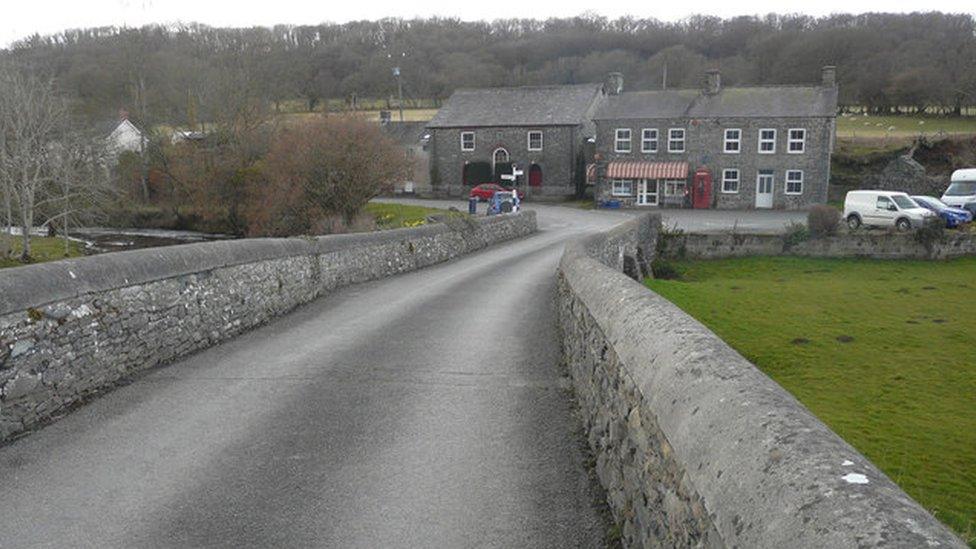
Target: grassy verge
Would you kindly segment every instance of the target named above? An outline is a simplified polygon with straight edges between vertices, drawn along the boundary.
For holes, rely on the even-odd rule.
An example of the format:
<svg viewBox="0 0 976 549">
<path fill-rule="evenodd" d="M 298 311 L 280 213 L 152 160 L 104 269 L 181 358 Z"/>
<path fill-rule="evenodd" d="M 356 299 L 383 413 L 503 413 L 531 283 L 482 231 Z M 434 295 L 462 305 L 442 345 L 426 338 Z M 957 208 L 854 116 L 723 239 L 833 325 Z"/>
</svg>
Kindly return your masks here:
<svg viewBox="0 0 976 549">
<path fill-rule="evenodd" d="M 365 206 L 365 213 L 373 216 L 378 229 L 391 229 L 407 227 L 413 227 L 425 224 L 428 216 L 448 213 L 448 210 L 412 205 L 371 202 Z"/>
<path fill-rule="evenodd" d="M 746 258 L 678 263 L 681 280 L 647 280 L 648 286 L 697 318 L 794 395 L 841 436 L 868 457 L 908 493 L 972 544 L 976 543 L 976 360 L 972 359 L 976 342 L 976 257 L 940 262 L 803 259 L 799 258 Z"/>
<path fill-rule="evenodd" d="M 59 238 L 39 237 L 31 237 L 32 263 L 39 263 L 84 255 L 83 244 L 69 240 L 67 256 L 65 253 L 64 240 Z M 12 244 L 13 256 L 18 258 L 23 248 L 20 237 L 12 238 L 2 235 L 0 239 L 6 239 L 7 244 Z M 25 264 L 18 259 L 12 259 L 0 256 L 0 268 L 17 267 Z M 0 244 L 0 248 L 6 248 L 4 244 Z"/>
</svg>

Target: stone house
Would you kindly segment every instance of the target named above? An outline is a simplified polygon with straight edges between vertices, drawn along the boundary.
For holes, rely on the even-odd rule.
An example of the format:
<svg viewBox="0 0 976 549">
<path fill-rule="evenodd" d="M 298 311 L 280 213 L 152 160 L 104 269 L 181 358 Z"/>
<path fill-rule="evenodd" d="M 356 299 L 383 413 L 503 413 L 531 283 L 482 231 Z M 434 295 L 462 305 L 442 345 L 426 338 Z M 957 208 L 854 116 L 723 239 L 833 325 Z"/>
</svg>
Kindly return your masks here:
<svg viewBox="0 0 976 549">
<path fill-rule="evenodd" d="M 425 126 L 425 122 L 419 121 L 415 122 L 411 121 L 400 122 L 396 121 L 389 121 L 380 125 L 384 133 L 399 144 L 413 164 L 412 172 L 406 180 L 395 182 L 394 187 L 395 194 L 429 194 L 431 190 L 428 145 L 429 136 Z"/>
<path fill-rule="evenodd" d="M 718 70 L 708 71 L 704 88 L 616 93 L 608 96 L 593 116 L 596 128 L 596 161 L 586 169 L 588 181 L 596 186 L 594 192 L 597 202 L 616 201 L 625 206 L 660 206 L 739 209 L 748 208 L 802 209 L 827 200 L 831 153 L 834 145 L 837 98 L 834 67 L 824 67 L 820 85 L 792 86 L 722 87 Z"/>
<path fill-rule="evenodd" d="M 430 181 L 433 194 L 443 196 L 466 196 L 470 188 L 481 183 L 496 182 L 509 186 L 511 181 L 502 177 L 518 170 L 524 173 L 516 179 L 516 185 L 530 197 L 557 199 L 578 196 L 584 191 L 587 148 L 591 154 L 594 131 L 592 116 L 607 95 L 603 84 L 470 89 L 455 91 L 427 126 L 429 133 Z"/>
</svg>

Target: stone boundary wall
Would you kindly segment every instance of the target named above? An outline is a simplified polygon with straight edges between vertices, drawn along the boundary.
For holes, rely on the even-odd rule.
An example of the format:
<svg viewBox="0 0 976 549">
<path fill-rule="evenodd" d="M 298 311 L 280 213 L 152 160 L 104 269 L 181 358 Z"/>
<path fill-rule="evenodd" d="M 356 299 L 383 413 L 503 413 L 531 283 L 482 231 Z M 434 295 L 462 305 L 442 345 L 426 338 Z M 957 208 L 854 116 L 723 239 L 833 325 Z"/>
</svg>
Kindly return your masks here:
<svg viewBox="0 0 976 549">
<path fill-rule="evenodd" d="M 661 223 L 655 214 L 646 214 L 607 233 L 569 244 L 559 264 L 557 306 L 565 359 L 572 375 L 591 447 L 597 457 L 596 469 L 620 528 L 625 547 L 754 547 L 761 548 L 888 547 L 965 547 L 964 543 L 908 496 L 870 462 L 816 418 L 793 397 L 696 320 L 619 270 L 625 262 L 614 258 L 636 257 L 638 248 L 649 261 L 655 242 L 645 240 Z"/>
<path fill-rule="evenodd" d="M 232 240 L 129 251 L 0 270 L 0 443 L 51 419 L 88 396 L 108 388 L 133 373 L 160 365 L 226 340 L 342 286 L 377 279 L 430 266 L 502 241 L 524 236 L 537 231 L 535 212 L 525 211 L 517 214 L 471 219 L 447 217 L 447 221 L 414 228 L 368 233 L 306 238 Z"/>
<path fill-rule="evenodd" d="M 917 241 L 912 233 L 894 233 L 883 231 L 864 231 L 855 233 L 808 240 L 789 247 L 783 234 L 731 233 L 685 233 L 663 237 L 661 253 L 669 258 L 714 259 L 763 255 L 791 255 L 807 257 L 836 258 L 913 259 L 949 259 L 957 257 L 976 255 L 976 234 L 955 232 L 947 233 L 942 241 L 927 246 Z"/>
</svg>

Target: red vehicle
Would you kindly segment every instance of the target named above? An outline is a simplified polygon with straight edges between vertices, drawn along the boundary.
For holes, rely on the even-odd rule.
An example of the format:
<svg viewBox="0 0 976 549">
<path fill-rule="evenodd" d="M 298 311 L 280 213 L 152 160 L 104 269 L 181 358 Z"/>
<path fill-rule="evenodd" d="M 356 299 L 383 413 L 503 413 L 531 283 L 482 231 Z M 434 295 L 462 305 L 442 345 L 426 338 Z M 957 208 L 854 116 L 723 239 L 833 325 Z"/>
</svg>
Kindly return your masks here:
<svg viewBox="0 0 976 549">
<path fill-rule="evenodd" d="M 500 185 L 492 183 L 485 183 L 473 187 L 470 192 L 469 197 L 476 197 L 480 201 L 488 201 L 493 197 L 495 192 L 501 191 L 506 192 L 511 192 L 512 188 L 506 188 Z M 521 190 L 517 190 L 518 194 L 519 200 L 524 200 L 524 192 Z"/>
</svg>

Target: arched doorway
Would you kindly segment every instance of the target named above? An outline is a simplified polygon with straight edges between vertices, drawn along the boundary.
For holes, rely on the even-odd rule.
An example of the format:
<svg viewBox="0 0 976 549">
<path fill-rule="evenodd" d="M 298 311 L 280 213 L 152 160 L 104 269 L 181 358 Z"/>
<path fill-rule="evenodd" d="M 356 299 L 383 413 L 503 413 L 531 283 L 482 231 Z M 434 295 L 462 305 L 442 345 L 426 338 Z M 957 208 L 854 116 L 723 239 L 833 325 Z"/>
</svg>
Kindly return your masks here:
<svg viewBox="0 0 976 549">
<path fill-rule="evenodd" d="M 505 181 L 501 179 L 501 174 L 510 174 L 512 170 L 512 165 L 508 151 L 500 146 L 492 153 L 492 168 L 494 179 L 496 183 L 504 183 Z"/>
<path fill-rule="evenodd" d="M 487 162 L 469 162 L 464 165 L 462 177 L 464 186 L 475 186 L 484 183 L 492 182 L 492 170 L 491 165 Z"/>
<path fill-rule="evenodd" d="M 538 187 L 542 186 L 543 182 L 543 174 L 541 166 L 537 164 L 532 164 L 529 169 L 528 176 L 528 182 L 530 186 L 534 187 Z"/>
</svg>

